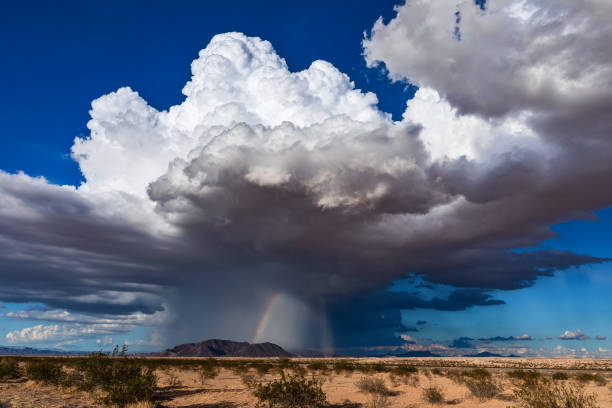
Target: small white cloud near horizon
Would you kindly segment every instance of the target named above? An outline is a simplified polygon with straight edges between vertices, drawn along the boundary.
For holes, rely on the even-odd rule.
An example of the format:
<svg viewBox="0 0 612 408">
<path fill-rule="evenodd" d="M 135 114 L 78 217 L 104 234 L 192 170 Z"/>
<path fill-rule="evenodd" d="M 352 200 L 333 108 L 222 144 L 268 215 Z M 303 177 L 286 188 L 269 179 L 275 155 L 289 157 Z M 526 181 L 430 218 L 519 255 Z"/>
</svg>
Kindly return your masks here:
<svg viewBox="0 0 612 408">
<path fill-rule="evenodd" d="M 588 337 L 582 330 L 578 330 L 572 331 L 566 330 L 566 331 L 558 336 L 559 339 L 564 340 L 585 340 L 589 339 L 589 335 Z"/>
</svg>

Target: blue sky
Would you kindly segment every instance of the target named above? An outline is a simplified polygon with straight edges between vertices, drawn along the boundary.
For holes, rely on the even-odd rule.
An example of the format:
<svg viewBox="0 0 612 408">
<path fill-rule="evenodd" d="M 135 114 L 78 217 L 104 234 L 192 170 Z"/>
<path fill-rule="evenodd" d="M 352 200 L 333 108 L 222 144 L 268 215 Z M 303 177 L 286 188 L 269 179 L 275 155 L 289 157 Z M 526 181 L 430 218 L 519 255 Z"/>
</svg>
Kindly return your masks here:
<svg viewBox="0 0 612 408">
<path fill-rule="evenodd" d="M 220 336 L 248 339 L 264 312 L 272 314 L 268 340 L 282 342 L 281 327 L 294 316 L 303 317 L 303 331 L 323 327 L 331 333 L 303 343 L 315 347 L 351 347 L 420 350 L 453 354 L 464 350 L 448 346 L 461 337 L 473 338 L 469 352 L 488 350 L 502 354 L 566 354 L 607 356 L 612 346 L 608 317 L 612 311 L 610 274 L 612 201 L 604 190 L 612 168 L 605 160 L 607 138 L 599 150 L 579 140 L 583 160 L 567 153 L 576 147 L 567 141 L 581 132 L 597 141 L 610 130 L 609 118 L 590 118 L 598 109 L 582 109 L 597 88 L 593 78 L 577 78 L 574 93 L 556 95 L 584 117 L 568 116 L 544 90 L 527 89 L 532 67 L 560 63 L 542 57 L 526 67 L 524 76 L 499 85 L 491 52 L 511 59 L 511 41 L 456 51 L 452 49 L 483 38 L 487 26 L 478 19 L 494 18 L 487 2 L 441 2 L 438 8 L 416 0 L 412 10 L 401 1 L 217 2 L 185 1 L 25 2 L 4 7 L 0 20 L 0 168 L 9 198 L 0 213 L 0 236 L 11 251 L 0 253 L 0 305 L 0 345 L 92 350 L 127 341 L 134 350 L 152 350 L 178 342 Z M 184 162 L 166 160 L 145 180 L 134 182 L 156 149 L 129 152 L 157 139 L 179 134 L 202 140 L 214 126 L 186 109 L 185 117 L 138 120 L 184 103 L 183 87 L 190 78 L 211 73 L 189 68 L 216 35 L 234 31 L 269 41 L 275 49 L 262 54 L 285 58 L 289 74 L 309 70 L 313 61 L 324 60 L 349 77 L 361 94 L 356 97 L 330 66 L 319 66 L 340 100 L 315 110 L 308 101 L 326 96 L 313 79 L 301 116 L 288 108 L 286 127 L 270 118 L 266 107 L 249 107 L 256 94 L 232 102 L 258 113 L 232 118 L 231 125 L 220 124 L 230 134 L 240 122 L 254 130 L 258 124 L 290 134 L 305 144 L 322 134 L 366 130 L 373 135 L 406 133 L 408 142 L 382 147 L 371 136 L 343 140 L 346 150 L 329 146 L 320 153 L 288 159 L 243 142 L 256 153 L 241 160 L 253 164 L 243 177 L 262 188 L 263 206 L 229 180 L 217 185 L 226 194 L 177 211 L 197 194 L 168 198 L 186 191 L 163 173 Z M 350 189 L 321 198 L 321 188 L 303 195 L 327 206 L 311 210 L 266 189 L 294 180 L 309 165 L 338 173 L 329 185 Z M 389 164 L 405 157 L 425 174 L 389 182 Z M 207 97 L 189 96 L 200 109 L 218 96 L 217 111 L 229 105 L 213 82 L 200 90 Z M 452 47 L 441 47 L 440 37 L 411 31 L 420 12 L 431 14 L 423 33 L 434 33 L 440 23 Z M 163 147 L 185 161 L 213 140 L 187 149 L 177 141 Z M 210 178 L 211 166 L 231 160 L 215 149 L 200 158 Z M 245 229 L 222 231 L 206 223 L 210 212 Z M 223 313 L 198 314 L 224 298 L 238 300 Z M 229 214 L 215 204 L 230 196 L 246 206 Z M 245 333 L 226 329 L 237 325 L 241 310 L 257 310 L 244 324 Z M 376 299 L 387 290 L 408 296 L 392 305 Z M 272 310 L 266 306 L 278 294 L 285 294 L 286 310 Z M 361 200 L 380 200 L 335 213 L 328 209 Z M 138 167 L 127 166 L 113 148 L 130 153 Z M 610 36 L 604 29 L 580 41 L 590 44 Z M 353 157 L 373 161 L 353 176 Z M 529 340 L 485 341 L 476 339 L 525 335 Z M 601 124 L 600 128 L 561 126 L 565 122 Z M 21 252 L 40 251 L 40 265 L 30 259 Z M 84 139 L 84 147 L 71 157 L 76 137 Z M 519 36 L 529 37 L 534 22 L 528 20 Z M 382 315 L 395 316 L 388 326 L 377 320 Z M 127 85 L 140 95 L 114 92 Z M 365 329 L 348 327 L 352 320 L 365 322 Z M 235 260 L 243 257 L 252 261 L 250 270 Z M 377 104 L 371 107 L 366 92 L 376 94 Z M 325 289 L 304 290 L 315 280 Z M 584 46 L 567 51 L 577 59 Z M 313 225 L 301 231 L 301 216 Z M 231 295 L 226 292 L 237 281 L 243 282 Z M 461 12 L 461 23 L 445 17 Z M 502 24 L 525 16 L 508 15 Z M 188 124 L 202 119 L 197 132 Z M 195 171 L 197 160 L 182 171 Z M 134 185 L 151 187 L 131 193 Z M 184 318 L 189 328 L 172 322 Z M 182 211 L 193 211 L 184 223 Z M 301 346 L 300 339 L 282 345 Z M 435 231 L 449 219 L 447 230 Z M 607 63 L 587 55 L 597 65 Z M 45 177 L 42 187 L 33 177 Z M 352 231 L 348 238 L 337 231 Z"/>
</svg>

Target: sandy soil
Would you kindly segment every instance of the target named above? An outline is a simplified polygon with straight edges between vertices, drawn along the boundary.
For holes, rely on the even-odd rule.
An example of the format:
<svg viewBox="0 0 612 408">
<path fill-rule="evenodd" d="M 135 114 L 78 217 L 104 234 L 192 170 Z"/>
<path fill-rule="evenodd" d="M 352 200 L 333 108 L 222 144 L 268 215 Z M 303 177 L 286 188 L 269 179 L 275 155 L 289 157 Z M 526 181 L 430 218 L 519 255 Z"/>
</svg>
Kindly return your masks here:
<svg viewBox="0 0 612 408">
<path fill-rule="evenodd" d="M 547 359 L 385 359 L 385 363 L 407 362 L 422 367 L 449 367 L 455 368 L 487 367 L 502 385 L 504 391 L 497 398 L 486 401 L 480 401 L 472 396 L 465 386 L 454 382 L 445 376 L 431 374 L 431 368 L 421 368 L 419 374 L 408 381 L 394 379 L 388 374 L 364 374 L 356 372 L 352 374 L 316 374 L 323 382 L 323 389 L 331 406 L 338 408 L 355 408 L 365 406 L 371 397 L 358 390 L 356 383 L 362 376 L 381 377 L 394 395 L 389 397 L 392 408 L 403 408 L 432 407 L 422 397 L 423 389 L 429 386 L 438 386 L 444 392 L 445 404 L 460 407 L 506 408 L 514 406 L 511 397 L 514 384 L 503 372 L 517 367 L 535 369 L 544 373 L 562 370 L 572 375 L 583 371 L 602 374 L 612 384 L 611 360 Z M 254 407 L 256 400 L 238 373 L 222 368 L 218 376 L 202 383 L 197 372 L 171 368 L 157 371 L 160 387 L 159 402 L 162 407 L 205 408 Z M 0 382 L 0 402 L 9 403 L 11 408 L 65 408 L 98 407 L 93 396 L 81 392 L 61 390 L 48 386 L 41 386 L 26 380 Z M 612 407 L 612 386 L 590 383 L 585 386 L 586 391 L 596 395 L 598 404 L 602 408 Z M 252 372 L 259 382 L 270 381 L 279 377 L 273 373 L 258 377 Z M 359 362 L 380 362 L 380 359 L 360 359 Z"/>
</svg>

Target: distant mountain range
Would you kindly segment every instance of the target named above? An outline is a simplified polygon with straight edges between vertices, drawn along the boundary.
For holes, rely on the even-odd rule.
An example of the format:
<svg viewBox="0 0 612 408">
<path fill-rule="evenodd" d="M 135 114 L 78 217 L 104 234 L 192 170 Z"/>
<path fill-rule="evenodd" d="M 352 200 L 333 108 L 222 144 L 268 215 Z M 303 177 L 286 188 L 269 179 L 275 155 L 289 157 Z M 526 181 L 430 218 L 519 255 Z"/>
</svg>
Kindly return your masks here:
<svg viewBox="0 0 612 408">
<path fill-rule="evenodd" d="M 73 356 L 88 355 L 90 352 L 74 351 L 69 351 L 53 349 L 39 349 L 27 347 L 20 348 L 18 347 L 6 347 L 0 346 L 0 355 L 16 355 L 47 356 Z"/>
<path fill-rule="evenodd" d="M 481 353 L 465 355 L 464 357 L 507 357 L 502 355 L 489 352 L 481 352 Z M 512 356 L 507 356 L 510 357 L 514 357 Z"/>
<path fill-rule="evenodd" d="M 157 354 L 161 356 L 192 357 L 293 357 L 297 356 L 270 342 L 253 344 L 246 342 L 237 342 L 228 340 L 212 339 L 196 343 L 192 343 L 182 344 Z"/>
</svg>

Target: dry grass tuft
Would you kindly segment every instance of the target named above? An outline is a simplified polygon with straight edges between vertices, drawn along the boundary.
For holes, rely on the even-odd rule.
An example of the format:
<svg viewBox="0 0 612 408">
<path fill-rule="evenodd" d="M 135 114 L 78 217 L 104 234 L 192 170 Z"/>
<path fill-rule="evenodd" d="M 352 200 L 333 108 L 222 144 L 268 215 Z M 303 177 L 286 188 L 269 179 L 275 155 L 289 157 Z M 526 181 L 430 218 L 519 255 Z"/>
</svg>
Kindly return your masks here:
<svg viewBox="0 0 612 408">
<path fill-rule="evenodd" d="M 434 386 L 430 386 L 423 389 L 423 399 L 427 402 L 434 404 L 442 404 L 444 401 L 444 396 L 442 391 L 440 387 Z"/>
<path fill-rule="evenodd" d="M 538 380 L 536 381 L 526 381 L 515 390 L 514 395 L 516 402 L 520 408 L 597 408 L 596 399 L 594 395 L 585 393 L 582 386 L 572 383 L 564 383 L 554 382 L 547 380 Z"/>
</svg>

